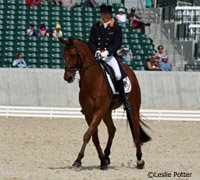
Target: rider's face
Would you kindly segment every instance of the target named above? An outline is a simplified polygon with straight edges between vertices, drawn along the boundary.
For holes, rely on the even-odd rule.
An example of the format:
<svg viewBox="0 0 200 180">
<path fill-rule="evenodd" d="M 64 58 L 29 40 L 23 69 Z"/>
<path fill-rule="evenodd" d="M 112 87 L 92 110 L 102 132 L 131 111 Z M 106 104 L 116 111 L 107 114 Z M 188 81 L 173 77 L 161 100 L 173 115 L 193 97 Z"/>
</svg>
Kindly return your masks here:
<svg viewBox="0 0 200 180">
<path fill-rule="evenodd" d="M 103 22 L 105 23 L 109 21 L 110 21 L 110 20 L 112 17 L 112 13 L 101 13 L 101 17 Z"/>
</svg>

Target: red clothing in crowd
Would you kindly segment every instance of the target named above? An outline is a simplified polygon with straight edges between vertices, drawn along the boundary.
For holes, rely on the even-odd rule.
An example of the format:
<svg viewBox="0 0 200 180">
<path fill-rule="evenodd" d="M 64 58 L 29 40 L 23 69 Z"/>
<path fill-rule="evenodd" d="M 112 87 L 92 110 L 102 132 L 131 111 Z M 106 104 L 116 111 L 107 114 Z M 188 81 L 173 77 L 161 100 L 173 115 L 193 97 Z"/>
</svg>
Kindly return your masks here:
<svg viewBox="0 0 200 180">
<path fill-rule="evenodd" d="M 32 6 L 37 5 L 41 6 L 41 4 L 40 0 L 35 0 L 36 5 L 35 3 L 34 5 L 34 0 L 27 0 L 26 3 L 27 5 Z"/>
</svg>

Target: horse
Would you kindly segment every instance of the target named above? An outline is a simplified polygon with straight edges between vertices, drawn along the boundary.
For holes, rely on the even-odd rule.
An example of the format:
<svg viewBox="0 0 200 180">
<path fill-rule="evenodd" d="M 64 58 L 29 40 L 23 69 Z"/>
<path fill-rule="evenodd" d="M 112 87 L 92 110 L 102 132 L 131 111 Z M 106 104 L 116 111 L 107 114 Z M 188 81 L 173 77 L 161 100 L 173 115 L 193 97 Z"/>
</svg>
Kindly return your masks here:
<svg viewBox="0 0 200 180">
<path fill-rule="evenodd" d="M 71 84 L 74 81 L 76 72 L 78 71 L 80 76 L 80 81 L 79 85 L 80 89 L 79 94 L 79 102 L 84 113 L 88 128 L 83 137 L 83 143 L 80 151 L 75 161 L 72 166 L 78 168 L 82 165 L 81 161 L 84 156 L 85 149 L 87 144 L 92 137 L 93 142 L 97 150 L 100 161 L 100 169 L 107 169 L 110 162 L 110 151 L 113 140 L 115 134 L 116 128 L 113 122 L 112 115 L 112 110 L 119 108 L 123 103 L 118 95 L 116 102 L 110 110 L 111 100 L 109 97 L 109 93 L 105 78 L 103 74 L 102 70 L 100 66 L 97 62 L 95 58 L 87 44 L 83 41 L 79 39 L 71 39 L 65 40 L 59 37 L 59 41 L 64 45 L 64 48 L 62 54 L 64 58 L 65 64 L 64 80 Z M 132 85 L 132 89 L 130 93 L 126 94 L 133 108 L 130 111 L 126 110 L 127 118 L 133 138 L 133 140 L 136 146 L 137 168 L 142 169 L 145 163 L 142 157 L 141 145 L 146 142 L 150 141 L 151 137 L 143 130 L 141 122 L 145 123 L 140 119 L 140 114 L 141 96 L 140 87 L 135 74 L 132 69 L 125 65 L 122 66 L 129 78 Z M 99 142 L 98 131 L 98 126 L 102 120 L 107 127 L 108 135 L 107 145 L 103 153 Z"/>
</svg>

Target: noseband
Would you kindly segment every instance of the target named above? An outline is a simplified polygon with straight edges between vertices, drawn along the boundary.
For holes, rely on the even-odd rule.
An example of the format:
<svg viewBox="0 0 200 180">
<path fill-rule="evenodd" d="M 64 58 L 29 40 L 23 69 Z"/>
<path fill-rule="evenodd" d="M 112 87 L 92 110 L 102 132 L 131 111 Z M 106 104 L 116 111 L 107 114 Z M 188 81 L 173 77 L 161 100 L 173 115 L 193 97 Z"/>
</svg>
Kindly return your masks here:
<svg viewBox="0 0 200 180">
<path fill-rule="evenodd" d="M 70 47 L 65 47 L 66 50 L 70 49 L 74 49 L 75 47 L 76 51 L 76 65 L 72 66 L 65 66 L 65 71 L 68 71 L 74 74 L 75 74 L 75 73 L 78 69 L 78 72 L 81 68 L 80 61 L 80 57 L 81 59 L 80 55 L 77 45 L 76 44 Z M 76 68 L 76 71 L 70 70 L 74 68 L 75 68 Z"/>
</svg>

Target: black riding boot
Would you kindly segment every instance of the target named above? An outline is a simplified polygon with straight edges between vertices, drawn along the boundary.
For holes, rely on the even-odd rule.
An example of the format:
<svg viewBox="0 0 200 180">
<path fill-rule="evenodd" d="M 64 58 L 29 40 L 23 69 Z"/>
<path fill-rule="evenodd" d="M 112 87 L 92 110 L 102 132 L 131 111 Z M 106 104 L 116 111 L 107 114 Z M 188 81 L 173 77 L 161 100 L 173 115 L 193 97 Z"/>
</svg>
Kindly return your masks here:
<svg viewBox="0 0 200 180">
<path fill-rule="evenodd" d="M 120 94 L 120 98 L 121 97 L 123 104 L 124 102 L 125 110 L 130 110 L 128 111 L 132 110 L 132 107 L 129 101 L 128 100 L 127 96 L 125 95 L 124 88 L 123 79 L 121 78 L 118 82 Z"/>
</svg>

